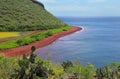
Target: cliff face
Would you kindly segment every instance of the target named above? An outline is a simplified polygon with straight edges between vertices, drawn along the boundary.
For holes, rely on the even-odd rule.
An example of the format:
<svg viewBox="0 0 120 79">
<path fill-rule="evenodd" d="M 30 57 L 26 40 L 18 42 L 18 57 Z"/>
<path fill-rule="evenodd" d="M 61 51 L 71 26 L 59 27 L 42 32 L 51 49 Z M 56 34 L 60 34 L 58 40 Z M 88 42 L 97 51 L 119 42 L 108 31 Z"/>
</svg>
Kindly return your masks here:
<svg viewBox="0 0 120 79">
<path fill-rule="evenodd" d="M 49 29 L 58 28 L 66 25 L 60 20 L 51 14 L 47 11 L 45 9 L 44 5 L 41 3 L 35 0 L 0 0 L 0 31 L 22 31 L 35 30 L 39 30 L 37 29 L 42 30 Z"/>
</svg>

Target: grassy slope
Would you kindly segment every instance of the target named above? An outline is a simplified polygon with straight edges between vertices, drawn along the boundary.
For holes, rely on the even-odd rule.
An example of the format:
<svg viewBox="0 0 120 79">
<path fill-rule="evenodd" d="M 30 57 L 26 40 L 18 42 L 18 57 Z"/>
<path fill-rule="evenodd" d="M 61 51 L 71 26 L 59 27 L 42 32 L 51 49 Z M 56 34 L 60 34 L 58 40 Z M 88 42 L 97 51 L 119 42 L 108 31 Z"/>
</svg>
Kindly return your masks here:
<svg viewBox="0 0 120 79">
<path fill-rule="evenodd" d="M 30 30 L 45 29 L 50 29 L 57 28 L 63 26 L 65 26 L 65 24 L 61 21 L 45 10 L 43 6 L 41 5 L 37 5 L 39 4 L 34 3 L 30 0 L 0 0 L 0 31 L 23 31 Z"/>
</svg>

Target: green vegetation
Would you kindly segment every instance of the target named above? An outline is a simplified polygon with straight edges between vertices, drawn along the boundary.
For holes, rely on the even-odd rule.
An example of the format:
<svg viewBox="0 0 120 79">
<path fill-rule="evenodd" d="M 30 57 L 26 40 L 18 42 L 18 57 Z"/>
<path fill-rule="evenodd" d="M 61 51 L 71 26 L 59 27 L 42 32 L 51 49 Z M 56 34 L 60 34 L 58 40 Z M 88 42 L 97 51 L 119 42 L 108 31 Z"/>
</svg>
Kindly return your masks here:
<svg viewBox="0 0 120 79">
<path fill-rule="evenodd" d="M 35 0 L 0 0 L 0 31 L 26 31 L 37 30 L 41 30 L 52 29 L 62 27 L 66 25 L 66 24 L 61 21 L 51 14 L 45 10 L 44 6 L 41 2 L 40 4 L 35 2 L 33 1 Z"/>
<path fill-rule="evenodd" d="M 34 54 L 33 53 L 35 49 L 34 45 L 31 49 L 32 50 L 30 55 L 29 58 L 27 56 L 23 55 L 23 57 L 19 58 L 8 58 L 4 56 L 1 55 L 0 58 L 0 79 L 53 79 L 53 77 L 60 79 L 59 78 L 59 77 L 64 76 L 64 71 L 61 66 L 57 65 L 55 65 L 52 63 L 46 60 L 41 59 L 39 58 Z"/>
<path fill-rule="evenodd" d="M 66 27 L 62 27 L 57 29 L 53 29 L 47 30 L 43 32 L 36 34 L 29 35 L 25 37 L 15 40 L 11 40 L 6 42 L 0 43 L 0 49 L 4 49 L 13 48 L 20 46 L 27 45 L 30 43 L 41 40 L 56 33 L 60 32 L 64 30 L 68 30 L 72 28 L 69 26 L 64 26 Z"/>
<path fill-rule="evenodd" d="M 100 79 L 119 79 L 120 77 L 120 63 L 114 63 L 116 62 L 112 63 L 104 67 L 100 68 L 99 67 L 96 71 L 96 76 Z"/>
<path fill-rule="evenodd" d="M 28 57 L 24 55 L 23 56 L 19 58 L 15 58 L 11 57 L 8 58 L 2 55 L 0 55 L 0 79 L 119 79 L 120 77 L 120 63 L 112 63 L 107 65 L 107 66 L 100 68 L 95 68 L 92 64 L 88 64 L 84 66 L 80 64 L 81 63 L 77 60 L 74 64 L 70 61 L 66 61 L 60 64 L 55 63 L 48 61 L 50 60 L 45 60 L 38 57 L 34 54 L 35 48 L 36 47 L 32 46 L 31 51 L 31 53 L 29 57 Z"/>
</svg>

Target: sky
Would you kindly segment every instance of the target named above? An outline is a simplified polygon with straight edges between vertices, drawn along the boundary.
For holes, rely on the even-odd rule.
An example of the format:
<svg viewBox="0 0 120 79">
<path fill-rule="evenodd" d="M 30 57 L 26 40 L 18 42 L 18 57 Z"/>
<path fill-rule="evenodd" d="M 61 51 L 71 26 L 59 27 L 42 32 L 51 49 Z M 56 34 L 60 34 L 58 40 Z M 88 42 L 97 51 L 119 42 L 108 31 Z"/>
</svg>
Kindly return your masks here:
<svg viewBox="0 0 120 79">
<path fill-rule="evenodd" d="M 48 11 L 56 16 L 68 16 L 79 17 L 77 16 L 82 17 L 90 17 L 107 16 L 105 17 L 112 16 L 120 16 L 120 0 L 37 0 L 41 2 L 45 5 L 45 7 Z"/>
</svg>

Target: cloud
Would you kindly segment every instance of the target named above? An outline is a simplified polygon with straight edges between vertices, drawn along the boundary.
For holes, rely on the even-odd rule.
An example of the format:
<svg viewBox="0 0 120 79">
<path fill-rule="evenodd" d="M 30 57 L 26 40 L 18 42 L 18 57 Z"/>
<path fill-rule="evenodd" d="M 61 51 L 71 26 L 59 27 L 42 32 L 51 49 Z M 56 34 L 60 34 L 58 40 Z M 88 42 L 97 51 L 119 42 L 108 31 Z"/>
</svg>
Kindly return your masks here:
<svg viewBox="0 0 120 79">
<path fill-rule="evenodd" d="M 110 16 L 116 15 L 114 16 L 119 15 L 120 17 L 120 10 L 119 6 L 120 8 L 119 2 L 120 4 L 120 0 L 117 0 L 116 2 L 113 0 L 37 0 L 41 2 L 45 5 L 45 7 L 47 10 L 55 15 L 60 16 L 71 16 L 69 15 L 78 16 L 105 16 L 112 15 Z"/>
<path fill-rule="evenodd" d="M 51 11 L 64 12 L 88 12 L 88 11 L 96 9 L 96 7 L 82 6 L 76 5 L 70 6 L 72 5 L 61 5 L 57 6 L 51 6 L 47 9 Z"/>
<path fill-rule="evenodd" d="M 55 0 L 37 0 L 44 3 L 55 3 L 57 1 Z"/>
</svg>

